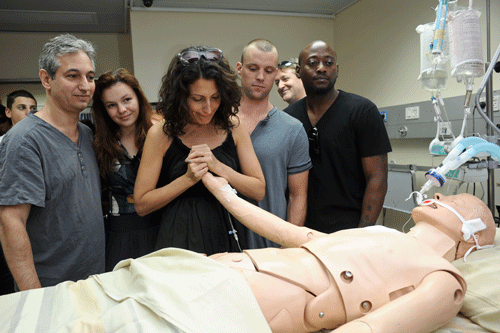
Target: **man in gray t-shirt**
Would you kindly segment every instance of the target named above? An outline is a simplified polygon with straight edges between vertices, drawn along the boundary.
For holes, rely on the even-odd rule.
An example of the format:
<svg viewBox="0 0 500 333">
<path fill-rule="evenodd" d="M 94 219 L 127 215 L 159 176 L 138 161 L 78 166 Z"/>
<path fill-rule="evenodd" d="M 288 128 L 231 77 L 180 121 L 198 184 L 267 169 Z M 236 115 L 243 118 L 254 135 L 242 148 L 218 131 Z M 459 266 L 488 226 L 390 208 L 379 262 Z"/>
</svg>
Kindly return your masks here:
<svg viewBox="0 0 500 333">
<path fill-rule="evenodd" d="M 293 224 L 303 226 L 306 217 L 308 174 L 312 166 L 308 151 L 309 147 L 306 133 L 301 123 L 295 119 L 272 105 L 269 100 L 269 94 L 272 89 L 277 72 L 278 60 L 278 53 L 275 46 L 266 39 L 256 39 L 247 44 L 242 53 L 241 62 L 237 63 L 236 68 L 241 78 L 242 98 L 238 115 L 250 134 L 253 146 L 266 180 L 266 193 L 264 199 L 257 204 L 261 208 Z M 268 247 L 279 247 L 279 245 L 247 229 L 246 235 L 249 248 L 254 249 Z"/>
<path fill-rule="evenodd" d="M 54 285 L 67 280 L 76 281 L 104 271 L 104 227 L 100 201 L 100 186 L 98 168 L 92 146 L 92 131 L 78 121 L 80 112 L 86 108 L 92 97 L 95 88 L 94 77 L 94 65 L 95 51 L 90 43 L 67 34 L 52 38 L 43 48 L 39 61 L 41 83 L 46 90 L 47 100 L 45 106 L 35 114 L 31 114 L 7 133 L 0 145 L 0 239 L 9 268 L 19 289 L 23 290 Z"/>
</svg>

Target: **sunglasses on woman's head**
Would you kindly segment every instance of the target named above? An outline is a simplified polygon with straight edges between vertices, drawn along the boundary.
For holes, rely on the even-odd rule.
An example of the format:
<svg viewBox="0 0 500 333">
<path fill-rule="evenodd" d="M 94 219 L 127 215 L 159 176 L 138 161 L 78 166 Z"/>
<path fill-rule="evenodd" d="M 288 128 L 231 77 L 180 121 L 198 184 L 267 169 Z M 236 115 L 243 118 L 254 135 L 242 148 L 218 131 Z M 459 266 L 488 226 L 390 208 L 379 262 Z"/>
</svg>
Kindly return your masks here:
<svg viewBox="0 0 500 333">
<path fill-rule="evenodd" d="M 278 69 L 286 68 L 287 67 L 291 67 L 294 63 L 290 61 L 286 60 L 287 61 L 283 61 L 278 64 Z"/>
<path fill-rule="evenodd" d="M 224 53 L 220 49 L 212 48 L 204 51 L 189 50 L 178 54 L 179 59 L 181 63 L 185 66 L 196 63 L 203 57 L 205 60 L 217 62 L 221 61 Z"/>
</svg>

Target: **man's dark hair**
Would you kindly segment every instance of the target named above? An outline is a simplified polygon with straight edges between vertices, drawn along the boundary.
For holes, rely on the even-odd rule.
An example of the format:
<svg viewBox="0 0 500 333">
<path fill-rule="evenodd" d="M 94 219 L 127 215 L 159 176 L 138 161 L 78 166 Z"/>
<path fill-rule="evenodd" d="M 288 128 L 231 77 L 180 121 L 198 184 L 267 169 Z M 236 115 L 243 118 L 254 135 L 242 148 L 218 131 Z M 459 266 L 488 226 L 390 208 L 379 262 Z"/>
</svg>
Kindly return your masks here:
<svg viewBox="0 0 500 333">
<path fill-rule="evenodd" d="M 16 98 L 19 97 L 23 97 L 32 99 L 36 102 L 35 103 L 37 102 L 34 96 L 29 92 L 25 90 L 16 90 L 8 95 L 7 100 L 7 108 L 12 109 L 12 105 L 14 104 Z"/>
</svg>

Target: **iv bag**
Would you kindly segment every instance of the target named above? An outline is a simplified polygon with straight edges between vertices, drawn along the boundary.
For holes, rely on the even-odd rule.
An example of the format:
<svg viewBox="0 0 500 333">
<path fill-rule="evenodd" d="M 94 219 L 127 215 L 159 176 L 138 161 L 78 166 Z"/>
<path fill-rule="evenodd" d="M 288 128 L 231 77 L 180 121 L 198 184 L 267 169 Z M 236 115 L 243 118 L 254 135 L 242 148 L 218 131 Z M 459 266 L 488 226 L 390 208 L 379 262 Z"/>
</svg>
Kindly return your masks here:
<svg viewBox="0 0 500 333">
<path fill-rule="evenodd" d="M 447 59 L 446 55 L 448 54 L 448 34 L 445 32 L 442 54 L 436 55 L 432 55 L 432 44 L 434 40 L 435 22 L 431 22 L 423 25 L 419 25 L 416 30 L 420 35 L 420 74 L 418 78 L 422 83 L 422 88 L 431 91 L 441 91 L 447 88 Z"/>
<path fill-rule="evenodd" d="M 449 43 L 451 75 L 460 80 L 464 77 L 470 78 L 483 76 L 485 72 L 485 64 L 483 58 L 483 53 L 481 35 L 480 23 L 479 19 L 480 15 L 479 11 L 472 9 L 460 10 L 450 13 L 450 18 L 448 23 L 449 33 Z"/>
</svg>

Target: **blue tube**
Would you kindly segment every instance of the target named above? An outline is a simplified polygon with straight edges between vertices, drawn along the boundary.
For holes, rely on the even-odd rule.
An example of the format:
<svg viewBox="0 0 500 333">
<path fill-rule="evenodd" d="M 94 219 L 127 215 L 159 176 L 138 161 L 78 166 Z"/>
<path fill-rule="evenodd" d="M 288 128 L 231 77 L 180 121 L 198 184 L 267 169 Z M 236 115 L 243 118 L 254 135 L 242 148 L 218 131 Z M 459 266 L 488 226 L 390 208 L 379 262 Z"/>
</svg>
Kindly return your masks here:
<svg viewBox="0 0 500 333">
<path fill-rule="evenodd" d="M 442 163 L 443 165 L 452 160 L 454 160 L 461 154 L 463 150 L 469 146 L 479 144 L 490 143 L 484 139 L 477 137 L 468 137 L 463 139 L 450 151 L 450 152 L 446 158 L 444 159 Z"/>
<path fill-rule="evenodd" d="M 500 146 L 486 141 L 485 143 L 477 143 L 456 157 L 451 159 L 447 161 L 443 161 L 443 165 L 435 170 L 435 173 L 440 174 L 443 178 L 446 173 L 450 170 L 456 169 L 478 154 L 483 152 L 487 152 L 489 154 L 498 161 L 500 160 Z M 427 174 L 434 175 L 430 173 L 432 169 Z M 459 152 L 463 151 L 461 148 Z"/>
<path fill-rule="evenodd" d="M 477 144 L 470 148 L 472 157 L 479 153 L 484 152 L 485 152 L 489 153 L 492 157 L 495 157 L 497 161 L 500 161 L 500 146 L 497 145 L 492 143 L 486 142 L 488 143 Z"/>
<path fill-rule="evenodd" d="M 448 0 L 440 0 L 439 2 L 437 15 L 436 17 L 435 38 L 433 44 L 432 53 L 441 53 L 443 49 L 444 36 L 444 32 L 446 24 L 447 15 L 448 9 Z M 440 36 L 438 31 L 442 31 L 443 36 Z M 444 17 L 443 16 L 443 6 L 445 6 Z"/>
<path fill-rule="evenodd" d="M 430 169 L 426 174 L 427 181 L 416 195 L 418 205 L 425 198 L 424 193 L 434 186 L 441 187 L 445 184 L 446 180 L 445 174 L 451 169 L 456 169 L 479 153 L 486 152 L 498 161 L 500 161 L 500 146 L 489 142 L 479 137 L 469 137 L 461 140 L 443 161 L 441 166 L 436 169 Z M 464 152 L 463 151 L 466 147 L 471 147 Z"/>
<path fill-rule="evenodd" d="M 479 137 L 472 136 L 463 139 L 459 142 L 455 148 L 459 150 L 462 150 L 469 146 L 484 143 L 489 143 L 488 141 L 484 139 Z"/>
<path fill-rule="evenodd" d="M 443 0 L 440 0 L 439 2 L 437 15 L 436 18 L 436 25 L 435 30 L 439 30 L 440 29 L 440 25 L 442 10 Z"/>
</svg>

